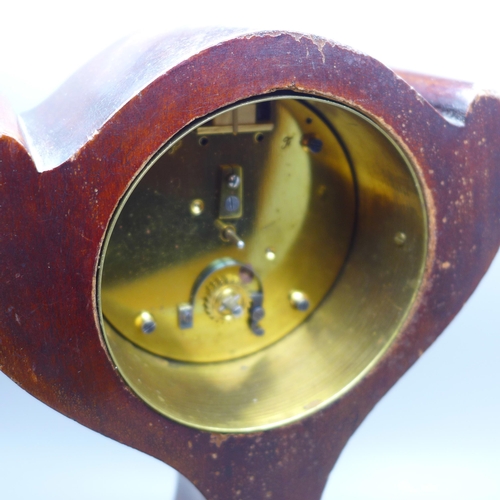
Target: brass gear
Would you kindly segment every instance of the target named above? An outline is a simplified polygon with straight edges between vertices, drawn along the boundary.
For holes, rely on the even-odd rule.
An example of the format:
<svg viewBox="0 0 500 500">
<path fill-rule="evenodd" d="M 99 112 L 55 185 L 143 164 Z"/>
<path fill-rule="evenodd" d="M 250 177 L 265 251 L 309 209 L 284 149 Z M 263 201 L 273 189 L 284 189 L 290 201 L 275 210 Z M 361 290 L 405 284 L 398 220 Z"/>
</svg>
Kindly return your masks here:
<svg viewBox="0 0 500 500">
<path fill-rule="evenodd" d="M 248 294 L 241 280 L 235 275 L 228 274 L 216 278 L 207 285 L 206 290 L 206 295 L 204 299 L 204 307 L 207 314 L 214 320 L 219 322 L 232 320 L 243 316 L 249 305 L 249 299 Z"/>
</svg>

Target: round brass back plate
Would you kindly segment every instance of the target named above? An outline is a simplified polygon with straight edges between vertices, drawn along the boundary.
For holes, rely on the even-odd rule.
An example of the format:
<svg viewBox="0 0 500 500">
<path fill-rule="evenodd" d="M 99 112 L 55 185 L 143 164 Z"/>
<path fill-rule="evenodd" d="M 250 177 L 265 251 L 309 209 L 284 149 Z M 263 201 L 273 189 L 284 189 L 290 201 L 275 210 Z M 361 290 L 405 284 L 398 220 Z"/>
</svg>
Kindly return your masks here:
<svg viewBox="0 0 500 500">
<path fill-rule="evenodd" d="M 256 99 L 225 111 L 184 132 L 157 154 L 128 191 L 109 228 L 101 260 L 98 295 L 104 337 L 116 365 L 128 384 L 145 402 L 163 414 L 192 427 L 221 432 L 249 432 L 281 425 L 317 411 L 345 392 L 375 364 L 395 338 L 411 308 L 422 277 L 427 247 L 427 221 L 425 207 L 414 170 L 396 143 L 374 123 L 357 112 L 336 103 L 303 96 L 279 96 Z"/>
</svg>

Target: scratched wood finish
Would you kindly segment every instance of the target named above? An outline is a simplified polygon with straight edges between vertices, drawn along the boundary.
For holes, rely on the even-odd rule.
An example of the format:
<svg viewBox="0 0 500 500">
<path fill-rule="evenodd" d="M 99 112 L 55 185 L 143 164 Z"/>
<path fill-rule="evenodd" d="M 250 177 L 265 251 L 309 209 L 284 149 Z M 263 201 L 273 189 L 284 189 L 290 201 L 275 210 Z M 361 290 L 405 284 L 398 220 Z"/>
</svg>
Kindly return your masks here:
<svg viewBox="0 0 500 500">
<path fill-rule="evenodd" d="M 165 461 L 193 481 L 208 500 L 246 499 L 319 500 L 328 475 L 348 439 L 377 402 L 440 334 L 471 294 L 496 253 L 500 242 L 500 100 L 485 94 L 472 100 L 462 124 L 451 124 L 403 79 L 371 58 L 334 43 L 313 37 L 274 32 L 256 34 L 216 30 L 152 38 L 136 37 L 119 42 L 84 67 L 43 104 L 18 119 L 4 102 L 0 104 L 0 368 L 24 389 L 58 411 L 103 434 Z M 103 238 L 117 203 L 136 175 L 156 151 L 187 124 L 231 103 L 278 90 L 298 92 L 334 99 L 361 111 L 385 128 L 411 158 L 421 182 L 429 212 L 430 245 L 422 291 L 399 337 L 377 365 L 349 392 L 327 408 L 294 424 L 257 434 L 219 435 L 188 428 L 155 413 L 130 391 L 112 365 L 100 333 L 96 311 L 96 271 Z M 434 95 L 452 95 L 434 87 Z M 456 109 L 463 109 L 464 103 L 457 98 Z"/>
</svg>

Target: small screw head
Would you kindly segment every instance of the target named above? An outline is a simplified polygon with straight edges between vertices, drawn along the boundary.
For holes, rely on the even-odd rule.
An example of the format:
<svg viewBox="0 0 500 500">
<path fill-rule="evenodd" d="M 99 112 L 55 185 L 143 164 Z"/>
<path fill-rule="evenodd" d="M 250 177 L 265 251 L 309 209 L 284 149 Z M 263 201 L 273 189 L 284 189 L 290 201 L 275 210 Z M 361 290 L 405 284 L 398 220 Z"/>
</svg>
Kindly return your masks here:
<svg viewBox="0 0 500 500">
<path fill-rule="evenodd" d="M 201 214 L 204 210 L 204 204 L 203 200 L 199 199 L 196 199 L 191 202 L 190 207 L 190 211 L 193 215 L 197 216 Z"/>
<path fill-rule="evenodd" d="M 241 180 L 239 176 L 235 174 L 232 174 L 227 177 L 227 184 L 229 188 L 234 189 L 238 188 L 238 187 L 240 184 Z"/>
<path fill-rule="evenodd" d="M 308 134 L 303 137 L 301 142 L 303 146 L 307 148 L 310 152 L 315 153 L 320 153 L 323 147 L 323 142 L 318 138 L 313 135 Z"/>
<path fill-rule="evenodd" d="M 275 260 L 276 256 L 274 249 L 269 247 L 265 251 L 265 255 L 267 260 L 271 261 Z"/>
<path fill-rule="evenodd" d="M 407 239 L 407 237 L 405 233 L 403 232 L 397 232 L 394 238 L 394 242 L 399 246 L 403 246 L 405 243 Z"/>
<path fill-rule="evenodd" d="M 289 298 L 290 302 L 293 308 L 299 311 L 306 311 L 310 308 L 310 303 L 309 299 L 306 294 L 302 292 L 297 290 L 290 291 Z"/>
<path fill-rule="evenodd" d="M 240 201 L 238 197 L 233 195 L 228 197 L 227 197 L 225 201 L 225 209 L 229 212 L 235 212 L 239 210 L 240 205 Z"/>
<path fill-rule="evenodd" d="M 156 328 L 156 323 L 152 315 L 149 312 L 145 311 L 138 315 L 135 321 L 135 325 L 145 334 L 150 334 L 154 332 Z"/>
<path fill-rule="evenodd" d="M 257 323 L 263 319 L 265 315 L 265 311 L 263 307 L 258 306 L 251 309 L 251 320 L 256 323 Z"/>
</svg>

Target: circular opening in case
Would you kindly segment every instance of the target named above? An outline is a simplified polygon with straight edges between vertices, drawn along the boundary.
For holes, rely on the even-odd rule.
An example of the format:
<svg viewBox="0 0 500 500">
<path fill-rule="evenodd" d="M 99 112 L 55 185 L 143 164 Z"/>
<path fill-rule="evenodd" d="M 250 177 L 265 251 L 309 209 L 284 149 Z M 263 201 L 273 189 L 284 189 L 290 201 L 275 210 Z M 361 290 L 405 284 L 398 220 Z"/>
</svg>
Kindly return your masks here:
<svg viewBox="0 0 500 500">
<path fill-rule="evenodd" d="M 157 153 L 130 189 L 117 209 L 107 235 L 100 264 L 99 301 L 103 332 L 111 354 L 122 376 L 139 397 L 159 412 L 186 425 L 219 432 L 246 432 L 282 425 L 324 407 L 355 383 L 380 357 L 398 332 L 411 306 L 421 279 L 427 244 L 425 207 L 412 167 L 395 143 L 375 124 L 357 112 L 336 103 L 305 97 L 280 96 L 247 102 L 224 111 L 187 130 Z"/>
</svg>

